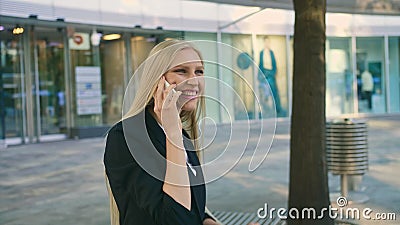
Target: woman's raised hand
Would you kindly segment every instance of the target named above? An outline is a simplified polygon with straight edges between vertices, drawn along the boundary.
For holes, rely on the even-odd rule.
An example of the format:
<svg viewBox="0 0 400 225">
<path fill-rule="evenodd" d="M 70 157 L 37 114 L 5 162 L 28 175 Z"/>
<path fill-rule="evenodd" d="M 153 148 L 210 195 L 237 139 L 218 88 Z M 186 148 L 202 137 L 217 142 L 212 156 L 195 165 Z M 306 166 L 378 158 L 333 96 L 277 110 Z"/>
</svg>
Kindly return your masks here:
<svg viewBox="0 0 400 225">
<path fill-rule="evenodd" d="M 165 87 L 165 78 L 163 75 L 159 82 L 156 90 L 154 96 L 154 111 L 157 117 L 158 121 L 160 121 L 162 126 L 163 126 L 164 130 L 169 138 L 173 138 L 177 137 L 181 138 L 181 134 L 182 124 L 179 115 L 180 111 L 177 107 L 177 101 L 182 92 L 178 91 L 175 92 L 171 90 L 176 87 L 176 84 L 173 84 L 166 88 Z"/>
</svg>

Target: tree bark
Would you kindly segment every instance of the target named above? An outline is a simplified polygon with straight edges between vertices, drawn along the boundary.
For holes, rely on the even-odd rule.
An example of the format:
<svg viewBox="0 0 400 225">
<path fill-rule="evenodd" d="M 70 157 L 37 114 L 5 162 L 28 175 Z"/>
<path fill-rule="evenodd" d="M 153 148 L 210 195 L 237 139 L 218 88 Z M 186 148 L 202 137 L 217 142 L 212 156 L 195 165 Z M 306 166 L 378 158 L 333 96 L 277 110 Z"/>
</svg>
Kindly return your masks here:
<svg viewBox="0 0 400 225">
<path fill-rule="evenodd" d="M 326 4 L 326 0 L 293 0 L 295 13 L 294 48 L 293 100 L 291 122 L 290 161 L 289 206 L 288 215 L 288 225 L 301 224 L 334 224 L 333 219 L 329 218 L 328 211 L 321 213 L 322 208 L 329 209 L 330 202 L 329 197 L 325 151 L 325 81 L 326 77 L 325 72 L 325 43 L 326 37 L 325 33 L 326 27 L 325 22 Z M 311 219 L 307 218 L 308 213 L 306 213 L 303 219 L 302 212 L 303 208 L 314 208 L 317 216 L 314 220 L 311 212 Z M 296 211 L 289 212 L 291 208 L 296 208 L 299 213 L 299 218 L 291 218 L 291 214 L 296 217 Z M 318 219 L 319 215 L 324 218 Z"/>
</svg>

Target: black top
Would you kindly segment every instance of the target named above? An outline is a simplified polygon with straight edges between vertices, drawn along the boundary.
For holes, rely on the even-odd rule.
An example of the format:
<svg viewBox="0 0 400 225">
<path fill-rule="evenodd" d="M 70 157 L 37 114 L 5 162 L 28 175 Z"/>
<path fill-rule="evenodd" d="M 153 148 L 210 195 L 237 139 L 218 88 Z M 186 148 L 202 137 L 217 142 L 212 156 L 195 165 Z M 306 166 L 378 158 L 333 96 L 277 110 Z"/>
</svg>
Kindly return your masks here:
<svg viewBox="0 0 400 225">
<path fill-rule="evenodd" d="M 160 173 L 163 179 L 165 175 L 166 163 L 166 138 L 164 132 L 150 113 L 146 110 L 143 112 L 118 123 L 111 128 L 108 134 L 104 157 L 104 164 L 112 192 L 119 210 L 121 225 L 140 225 L 144 224 L 149 225 L 196 225 L 201 224 L 204 219 L 209 216 L 205 214 L 205 184 L 191 186 L 191 210 L 189 211 L 184 207 L 178 203 L 162 190 L 163 181 L 156 178 L 151 175 L 138 164 L 137 157 L 144 158 L 146 162 L 152 164 L 152 167 Z M 188 149 L 194 149 L 190 140 L 184 137 L 184 144 L 188 157 L 189 162 L 194 166 L 199 166 L 200 164 L 195 151 L 188 151 Z M 204 178 L 200 167 L 197 167 L 195 177 L 188 169 L 190 183 L 203 183 Z M 156 162 L 156 156 L 158 153 L 162 155 L 163 159 L 162 163 Z M 187 133 L 183 132 L 184 136 L 188 137 Z"/>
</svg>

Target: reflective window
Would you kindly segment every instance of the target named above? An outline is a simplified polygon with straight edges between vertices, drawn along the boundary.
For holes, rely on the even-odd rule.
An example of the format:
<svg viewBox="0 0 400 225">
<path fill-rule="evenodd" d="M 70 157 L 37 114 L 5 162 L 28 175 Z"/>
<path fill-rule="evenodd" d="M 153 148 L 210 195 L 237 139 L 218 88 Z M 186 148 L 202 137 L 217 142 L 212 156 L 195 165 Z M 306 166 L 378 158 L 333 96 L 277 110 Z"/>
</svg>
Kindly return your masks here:
<svg viewBox="0 0 400 225">
<path fill-rule="evenodd" d="M 103 124 L 110 125 L 114 124 L 121 119 L 122 113 L 122 105 L 124 93 L 124 80 L 126 64 L 125 49 L 124 40 L 122 38 L 108 41 L 102 41 L 100 45 L 101 72 L 102 82 L 102 100 Z"/>
<path fill-rule="evenodd" d="M 90 37 L 91 31 L 85 30 L 72 30 L 68 32 L 70 36 L 69 41 L 70 54 L 71 88 L 70 94 L 72 97 L 72 114 L 73 122 L 72 127 L 76 128 L 79 127 L 92 127 L 101 126 L 103 122 L 102 120 L 103 113 L 102 102 L 105 98 L 102 94 L 101 85 L 102 81 L 101 77 L 100 58 L 100 51 L 98 46 L 94 46 L 91 44 Z"/>
<path fill-rule="evenodd" d="M 145 35 L 136 35 L 138 36 L 133 36 L 130 41 L 131 41 L 131 47 L 132 65 L 133 73 L 147 57 L 152 48 L 156 45 L 158 40 L 155 36 Z"/>
<path fill-rule="evenodd" d="M 326 42 L 326 112 L 327 116 L 334 116 L 354 112 L 354 104 L 353 97 L 354 99 L 353 82 L 353 75 L 351 59 L 351 38 L 329 37 Z"/>
<path fill-rule="evenodd" d="M 383 37 L 358 37 L 356 40 L 357 51 L 356 49 L 357 77 L 357 85 L 358 107 L 359 113 L 382 113 L 386 111 L 385 96 L 385 88 L 384 53 L 384 41 Z"/>
<path fill-rule="evenodd" d="M 222 63 L 225 64 L 228 68 L 221 67 L 221 79 L 232 87 L 235 93 L 230 94 L 231 104 L 234 114 L 234 119 L 237 120 L 255 119 L 255 95 L 253 86 L 254 80 L 254 69 L 252 65 L 246 63 L 246 55 L 242 55 L 247 53 L 247 57 L 251 57 L 252 45 L 251 35 L 229 34 L 223 34 L 223 42 L 235 48 L 227 47 L 221 47 L 222 51 L 221 56 Z M 225 95 L 222 103 L 229 104 Z M 243 60 L 240 60 L 242 56 Z"/>
<path fill-rule="evenodd" d="M 288 116 L 288 90 L 287 69 L 286 38 L 283 36 L 267 36 L 261 35 L 257 37 L 257 42 L 255 43 L 254 56 L 259 68 L 257 75 L 259 81 L 258 86 L 261 104 L 263 106 L 264 116 L 266 116 L 271 109 L 273 99 L 275 102 L 276 112 L 278 117 L 284 117 Z M 265 81 L 269 83 L 270 91 L 266 87 Z M 266 79 L 259 79 L 263 76 Z"/>
<path fill-rule="evenodd" d="M 393 112 L 400 112 L 400 37 L 389 37 L 389 87 L 390 93 L 389 91 L 390 99 L 390 111 Z"/>
<path fill-rule="evenodd" d="M 74 31 L 73 37 L 69 41 L 70 47 L 71 69 L 72 99 L 72 108 L 74 119 L 74 123 L 73 127 L 91 127 L 108 125 L 112 125 L 121 119 L 122 113 L 121 111 L 124 92 L 124 82 L 126 67 L 126 53 L 124 40 L 121 34 L 114 32 L 104 32 L 100 40 L 97 44 L 92 40 L 92 32 L 84 31 Z"/>
<path fill-rule="evenodd" d="M 66 122 L 66 105 L 64 55 L 64 43 L 63 34 L 61 30 L 52 29 L 43 27 L 35 27 L 34 32 L 34 38 L 31 42 L 33 48 L 32 51 L 32 60 L 33 64 L 32 75 L 38 79 L 33 79 L 33 87 L 35 87 L 33 93 L 34 103 L 34 115 L 36 123 L 34 126 L 40 126 L 35 129 L 40 129 L 40 134 L 43 135 L 65 133 L 67 125 Z"/>
<path fill-rule="evenodd" d="M 16 142 L 20 143 L 23 136 L 25 127 L 23 118 L 24 114 L 25 104 L 24 100 L 25 94 L 25 89 L 23 65 L 23 57 L 22 34 L 18 35 L 13 35 L 12 31 L 14 26 L 3 24 L 0 25 L 3 27 L 0 31 L 0 140 L 3 139 L 17 138 Z"/>
</svg>

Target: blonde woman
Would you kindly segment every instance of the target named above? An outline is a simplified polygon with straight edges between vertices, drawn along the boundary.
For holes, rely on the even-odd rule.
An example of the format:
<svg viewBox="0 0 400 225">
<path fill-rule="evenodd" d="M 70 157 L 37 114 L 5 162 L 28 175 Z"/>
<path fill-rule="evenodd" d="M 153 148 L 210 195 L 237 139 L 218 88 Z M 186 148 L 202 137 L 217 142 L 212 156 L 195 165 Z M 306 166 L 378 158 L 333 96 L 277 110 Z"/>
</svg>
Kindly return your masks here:
<svg viewBox="0 0 400 225">
<path fill-rule="evenodd" d="M 152 49 L 147 60 L 142 64 L 139 75 L 135 73 L 138 88 L 130 108 L 124 116 L 122 121 L 113 126 L 109 131 L 105 150 L 104 161 L 110 192 L 111 203 L 114 204 L 112 215 L 115 224 L 154 225 L 158 224 L 169 225 L 176 225 L 219 224 L 205 213 L 205 199 L 206 193 L 203 176 L 198 157 L 194 150 L 198 150 L 198 121 L 204 110 L 204 99 L 200 96 L 205 86 L 201 78 L 204 72 L 204 65 L 199 51 L 188 42 L 176 40 L 169 40 L 159 44 Z"/>
<path fill-rule="evenodd" d="M 111 215 L 111 225 L 210 225 L 219 225 L 214 217 L 206 213 L 205 202 L 206 191 L 203 174 L 197 153 L 199 149 L 198 121 L 204 115 L 205 103 L 202 95 L 204 88 L 204 64 L 200 53 L 193 45 L 188 42 L 177 40 L 169 40 L 161 43 L 154 47 L 146 60 L 134 75 L 135 80 L 133 84 L 137 90 L 130 106 L 122 120 L 111 128 L 108 134 L 104 158 L 108 190 L 110 195 Z M 250 223 L 247 225 L 260 225 L 257 223 Z"/>
</svg>

